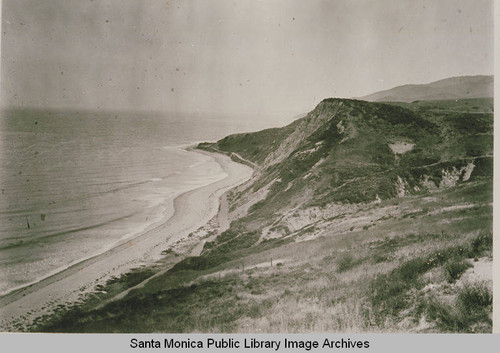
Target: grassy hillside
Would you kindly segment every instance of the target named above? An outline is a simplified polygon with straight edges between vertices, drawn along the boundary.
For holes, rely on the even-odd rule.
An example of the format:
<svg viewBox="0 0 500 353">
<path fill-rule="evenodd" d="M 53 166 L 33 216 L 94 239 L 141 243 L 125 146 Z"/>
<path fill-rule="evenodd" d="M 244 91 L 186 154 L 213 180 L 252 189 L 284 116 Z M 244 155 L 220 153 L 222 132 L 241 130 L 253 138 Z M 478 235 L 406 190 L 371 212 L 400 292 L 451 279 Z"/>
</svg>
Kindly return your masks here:
<svg viewBox="0 0 500 353">
<path fill-rule="evenodd" d="M 222 232 L 214 229 L 216 236 L 205 244 L 201 257 L 184 257 L 167 248 L 165 260 L 154 267 L 140 269 L 112 282 L 81 302 L 38 320 L 31 329 L 35 331 L 76 332 L 287 332 L 361 331 L 380 332 L 394 331 L 417 332 L 491 332 L 492 176 L 492 101 L 488 99 L 388 104 L 341 99 L 326 99 L 306 116 L 283 128 L 265 130 L 258 133 L 231 135 L 213 144 L 201 144 L 199 148 L 225 153 L 254 167 L 255 173 L 251 180 L 224 195 L 229 209 L 230 228 Z M 116 294 L 145 280 L 140 288 L 134 289 L 123 299 L 110 301 Z"/>
<path fill-rule="evenodd" d="M 352 204 L 390 199 L 399 195 L 425 193 L 455 178 L 458 182 L 492 174 L 492 113 L 457 113 L 448 111 L 436 113 L 399 107 L 392 105 L 351 100 L 326 99 L 304 118 L 282 129 L 275 129 L 269 141 L 263 133 L 258 133 L 251 137 L 238 135 L 228 137 L 211 146 L 215 150 L 230 152 L 237 150 L 241 156 L 260 166 L 251 184 L 232 198 L 233 208 L 245 203 L 249 198 L 254 199 L 264 190 L 265 197 L 250 208 L 250 218 L 261 224 L 270 214 L 281 214 L 283 208 L 323 206 L 333 203 Z M 231 140 L 231 145 L 245 145 L 250 138 L 255 138 L 253 145 L 260 146 L 272 145 L 271 151 L 285 151 L 279 156 L 268 155 L 266 159 L 247 151 L 247 149 L 228 149 L 226 141 Z M 410 150 L 403 153 L 395 152 L 391 149 L 401 145 L 411 146 Z M 472 168 L 470 175 L 465 175 L 466 167 Z"/>
</svg>

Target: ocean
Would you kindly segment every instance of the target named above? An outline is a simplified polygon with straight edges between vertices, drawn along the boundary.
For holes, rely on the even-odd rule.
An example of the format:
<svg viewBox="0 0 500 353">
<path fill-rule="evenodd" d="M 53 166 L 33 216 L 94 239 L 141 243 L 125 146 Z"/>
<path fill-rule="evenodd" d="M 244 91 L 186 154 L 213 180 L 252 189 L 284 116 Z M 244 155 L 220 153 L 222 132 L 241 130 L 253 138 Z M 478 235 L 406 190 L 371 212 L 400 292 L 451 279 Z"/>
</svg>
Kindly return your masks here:
<svg viewBox="0 0 500 353">
<path fill-rule="evenodd" d="M 169 218 L 173 213 L 173 199 L 181 193 L 222 179 L 225 175 L 219 165 L 210 157 L 183 149 L 189 145 L 203 141 L 214 141 L 232 133 L 258 130 L 269 126 L 269 119 L 236 119 L 194 115 L 109 112 L 105 113 L 60 111 L 12 110 L 2 112 L 0 137 L 0 295 L 35 282 L 79 261 L 105 251 L 120 241 Z"/>
</svg>

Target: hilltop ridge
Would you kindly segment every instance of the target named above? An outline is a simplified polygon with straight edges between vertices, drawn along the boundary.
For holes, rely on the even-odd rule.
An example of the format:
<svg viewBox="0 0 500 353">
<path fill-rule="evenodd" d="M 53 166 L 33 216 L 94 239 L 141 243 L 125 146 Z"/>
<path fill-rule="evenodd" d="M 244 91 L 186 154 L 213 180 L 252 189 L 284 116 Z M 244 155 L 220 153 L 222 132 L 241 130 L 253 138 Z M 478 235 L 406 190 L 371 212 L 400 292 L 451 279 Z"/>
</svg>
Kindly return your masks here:
<svg viewBox="0 0 500 353">
<path fill-rule="evenodd" d="M 226 153 L 233 152 L 258 165 L 254 180 L 253 193 L 268 185 L 271 195 L 279 193 L 281 200 L 299 192 L 310 195 L 310 202 L 314 204 L 325 204 L 331 202 L 353 203 L 368 202 L 378 199 L 390 199 L 402 193 L 410 194 L 442 185 L 444 176 L 453 169 L 471 168 L 471 172 L 466 175 L 459 171 L 457 180 L 475 178 L 491 160 L 491 141 L 478 144 L 477 139 L 469 142 L 466 138 L 492 129 L 491 113 L 470 113 L 462 112 L 457 119 L 448 117 L 429 119 L 406 107 L 347 99 L 330 98 L 324 100 L 306 116 L 281 129 L 270 129 L 255 133 L 231 135 L 213 144 L 202 144 L 198 147 Z M 459 136 L 450 139 L 443 130 L 453 128 Z M 466 119 L 468 124 L 475 124 L 478 131 L 465 129 Z"/>
<path fill-rule="evenodd" d="M 378 102 L 382 101 L 389 102 L 412 102 L 418 100 L 439 100 L 462 99 L 493 97 L 493 75 L 478 75 L 476 76 L 460 76 L 448 78 L 425 84 L 409 84 L 396 87 L 391 89 L 378 92 L 359 98 L 367 101 Z"/>
</svg>

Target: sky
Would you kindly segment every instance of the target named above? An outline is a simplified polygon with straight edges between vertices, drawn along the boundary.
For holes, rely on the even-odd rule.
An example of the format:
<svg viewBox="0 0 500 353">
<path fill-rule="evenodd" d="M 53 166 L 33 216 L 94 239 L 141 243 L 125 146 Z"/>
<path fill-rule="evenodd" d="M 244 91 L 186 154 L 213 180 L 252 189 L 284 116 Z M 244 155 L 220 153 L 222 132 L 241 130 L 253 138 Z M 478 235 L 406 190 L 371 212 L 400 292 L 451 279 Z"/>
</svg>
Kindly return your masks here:
<svg viewBox="0 0 500 353">
<path fill-rule="evenodd" d="M 317 103 L 326 97 L 358 97 L 406 83 L 426 83 L 452 76 L 484 74 L 493 74 L 493 0 L 483 0 L 258 0 L 3 0 L 2 19 L 1 106 L 87 109 L 239 114 L 298 114 L 312 110 Z"/>
</svg>

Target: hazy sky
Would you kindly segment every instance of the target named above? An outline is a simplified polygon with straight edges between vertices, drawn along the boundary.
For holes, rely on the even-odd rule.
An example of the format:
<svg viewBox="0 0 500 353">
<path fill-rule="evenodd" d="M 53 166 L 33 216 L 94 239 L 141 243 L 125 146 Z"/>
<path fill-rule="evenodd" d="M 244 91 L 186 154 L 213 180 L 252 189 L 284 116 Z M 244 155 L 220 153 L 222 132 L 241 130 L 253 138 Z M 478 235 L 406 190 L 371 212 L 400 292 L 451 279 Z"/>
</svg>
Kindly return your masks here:
<svg viewBox="0 0 500 353">
<path fill-rule="evenodd" d="M 265 113 L 297 113 L 310 111 L 321 99 L 328 97 L 355 97 L 407 83 L 426 83 L 454 75 L 493 74 L 493 20 L 491 0 L 357 0 L 141 0 L 3 0 L 2 29 L 2 102 L 4 106 L 19 106 L 180 111 L 184 112 Z"/>
</svg>

